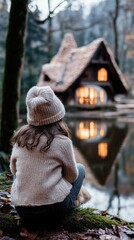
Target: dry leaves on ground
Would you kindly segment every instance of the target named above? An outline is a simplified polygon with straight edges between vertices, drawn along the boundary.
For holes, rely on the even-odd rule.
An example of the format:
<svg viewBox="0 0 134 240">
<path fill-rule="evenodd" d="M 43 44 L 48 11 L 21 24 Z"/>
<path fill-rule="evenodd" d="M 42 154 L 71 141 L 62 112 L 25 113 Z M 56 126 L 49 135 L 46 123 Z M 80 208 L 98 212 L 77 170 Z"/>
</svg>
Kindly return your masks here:
<svg viewBox="0 0 134 240">
<path fill-rule="evenodd" d="M 12 239 L 21 240 L 134 240 L 134 228 L 130 228 L 126 226 L 117 226 L 113 225 L 110 229 L 106 228 L 104 229 L 98 228 L 100 229 L 88 229 L 87 231 L 80 233 L 79 232 L 71 233 L 67 231 L 65 231 L 62 227 L 56 231 L 48 232 L 47 231 L 41 232 L 30 232 L 25 228 L 21 228 L 20 231 L 19 235 L 14 238 L 9 237 L 9 235 L 7 236 L 3 236 L 3 233 L 0 229 L 0 239 L 3 240 L 14 240 Z M 11 203 L 10 199 L 10 195 L 8 192 L 0 191 L 0 212 L 4 214 L 5 213 L 9 213 L 13 214 L 17 222 L 17 216 L 14 207 Z M 99 214 L 106 215 L 107 215 L 107 211 L 104 211 Z"/>
</svg>

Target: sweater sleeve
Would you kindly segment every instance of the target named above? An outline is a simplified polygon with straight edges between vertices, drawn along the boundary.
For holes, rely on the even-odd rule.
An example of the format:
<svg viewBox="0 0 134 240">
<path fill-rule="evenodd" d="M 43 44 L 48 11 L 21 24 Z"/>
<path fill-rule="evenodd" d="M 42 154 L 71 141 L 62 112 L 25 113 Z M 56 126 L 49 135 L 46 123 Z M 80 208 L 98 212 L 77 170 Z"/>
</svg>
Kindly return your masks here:
<svg viewBox="0 0 134 240">
<path fill-rule="evenodd" d="M 10 159 L 10 169 L 12 174 L 15 175 L 16 173 L 16 162 L 15 151 L 15 147 L 13 147 Z"/>
<path fill-rule="evenodd" d="M 76 162 L 73 148 L 72 142 L 69 138 L 62 146 L 63 152 L 64 150 L 63 163 L 63 177 L 68 181 L 71 183 L 72 183 L 77 179 L 78 175 L 78 171 Z"/>
</svg>

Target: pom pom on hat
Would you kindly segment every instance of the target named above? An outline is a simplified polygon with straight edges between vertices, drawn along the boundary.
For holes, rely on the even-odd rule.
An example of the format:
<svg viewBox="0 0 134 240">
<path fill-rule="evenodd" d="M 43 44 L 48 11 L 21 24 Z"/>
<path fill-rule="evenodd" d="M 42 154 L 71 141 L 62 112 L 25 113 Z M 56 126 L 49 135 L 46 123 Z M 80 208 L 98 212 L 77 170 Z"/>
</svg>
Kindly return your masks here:
<svg viewBox="0 0 134 240">
<path fill-rule="evenodd" d="M 64 106 L 60 100 L 49 86 L 43 87 L 33 86 L 28 92 L 26 97 L 27 115 L 27 120 L 28 124 L 36 126 L 47 125 L 58 121 L 62 119 L 65 115 L 65 110 Z"/>
</svg>

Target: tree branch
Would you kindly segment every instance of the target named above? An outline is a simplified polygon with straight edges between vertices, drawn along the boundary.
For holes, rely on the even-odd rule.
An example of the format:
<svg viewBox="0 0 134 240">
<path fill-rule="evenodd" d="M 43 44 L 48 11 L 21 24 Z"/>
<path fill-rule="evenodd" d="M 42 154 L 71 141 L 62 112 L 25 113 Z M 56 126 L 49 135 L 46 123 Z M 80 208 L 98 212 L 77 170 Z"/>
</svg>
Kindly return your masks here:
<svg viewBox="0 0 134 240">
<path fill-rule="evenodd" d="M 54 13 L 57 8 L 65 2 L 67 1 L 65 0 L 64 0 L 58 4 L 53 10 L 53 11 L 50 12 L 53 13 Z"/>
<path fill-rule="evenodd" d="M 32 16 L 34 20 L 35 21 L 39 24 L 43 24 L 47 22 L 49 19 L 50 18 L 52 18 L 52 16 L 57 8 L 61 6 L 63 3 L 67 1 L 68 0 L 64 0 L 57 5 L 53 10 L 51 10 L 50 5 L 50 1 L 48 0 L 48 7 L 49 11 L 48 15 L 45 19 L 41 20 L 36 18 L 32 12 Z"/>
</svg>

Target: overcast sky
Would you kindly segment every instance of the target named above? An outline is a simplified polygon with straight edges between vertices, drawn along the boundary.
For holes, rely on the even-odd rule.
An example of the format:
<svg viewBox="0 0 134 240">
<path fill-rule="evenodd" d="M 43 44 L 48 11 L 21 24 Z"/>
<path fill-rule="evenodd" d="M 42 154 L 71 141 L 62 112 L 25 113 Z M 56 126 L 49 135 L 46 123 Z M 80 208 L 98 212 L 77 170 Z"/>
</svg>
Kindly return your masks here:
<svg viewBox="0 0 134 240">
<path fill-rule="evenodd" d="M 74 9 L 77 9 L 78 8 L 78 4 L 76 3 L 79 2 L 78 3 L 81 2 L 85 10 L 85 13 L 88 13 L 90 10 L 91 6 L 92 6 L 99 3 L 102 0 L 79 0 L 79 1 L 74 1 L 73 6 Z M 43 11 L 46 16 L 48 12 L 47 5 L 47 0 L 36 0 L 37 3 L 41 11 Z M 52 9 L 56 6 L 58 6 L 56 5 L 62 1 L 63 0 L 51 0 L 51 5 Z M 58 11 L 64 8 L 65 6 L 65 4 L 63 4 L 59 7 L 61 8 L 58 8 Z"/>
</svg>

